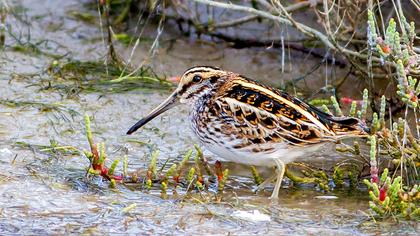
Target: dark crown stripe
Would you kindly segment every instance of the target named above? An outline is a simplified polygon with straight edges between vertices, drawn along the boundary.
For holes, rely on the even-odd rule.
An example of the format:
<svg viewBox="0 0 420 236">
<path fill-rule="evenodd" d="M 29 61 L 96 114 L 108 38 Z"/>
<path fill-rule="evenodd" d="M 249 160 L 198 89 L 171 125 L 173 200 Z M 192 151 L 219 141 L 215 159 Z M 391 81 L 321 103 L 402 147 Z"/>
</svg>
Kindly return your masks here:
<svg viewBox="0 0 420 236">
<path fill-rule="evenodd" d="M 208 66 L 197 66 L 188 69 L 184 72 L 184 76 L 188 76 L 189 74 L 196 73 L 210 72 L 214 71 L 218 71 L 222 70 L 216 67 Z"/>
</svg>

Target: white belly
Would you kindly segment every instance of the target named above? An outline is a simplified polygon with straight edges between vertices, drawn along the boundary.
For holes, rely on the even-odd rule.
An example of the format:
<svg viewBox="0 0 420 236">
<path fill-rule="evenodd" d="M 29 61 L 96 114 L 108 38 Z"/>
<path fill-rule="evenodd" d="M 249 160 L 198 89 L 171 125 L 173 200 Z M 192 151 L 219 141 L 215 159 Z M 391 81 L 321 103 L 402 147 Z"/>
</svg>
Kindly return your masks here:
<svg viewBox="0 0 420 236">
<path fill-rule="evenodd" d="M 274 159 L 278 159 L 282 161 L 286 164 L 292 162 L 297 161 L 308 162 L 308 156 L 310 160 L 315 157 L 312 156 L 322 147 L 326 148 L 325 144 L 319 144 L 304 148 L 301 147 L 291 148 L 286 144 L 280 144 L 276 147 L 274 152 L 257 152 L 245 151 L 229 149 L 223 146 L 215 144 L 205 144 L 205 147 L 211 152 L 215 154 L 219 157 L 225 160 L 237 163 L 259 166 L 276 166 Z"/>
</svg>

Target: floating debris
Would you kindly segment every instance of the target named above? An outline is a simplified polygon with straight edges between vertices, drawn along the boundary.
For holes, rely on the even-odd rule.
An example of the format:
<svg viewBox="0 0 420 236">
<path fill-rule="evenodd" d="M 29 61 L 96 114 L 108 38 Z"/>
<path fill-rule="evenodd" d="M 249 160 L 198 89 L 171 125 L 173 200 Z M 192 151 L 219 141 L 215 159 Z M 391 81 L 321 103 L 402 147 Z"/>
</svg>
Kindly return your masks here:
<svg viewBox="0 0 420 236">
<path fill-rule="evenodd" d="M 260 222 L 267 222 L 271 221 L 271 217 L 268 215 L 262 213 L 258 210 L 248 211 L 237 210 L 239 211 L 235 211 L 232 215 L 233 217 L 249 221 Z"/>
<path fill-rule="evenodd" d="M 338 199 L 338 198 L 337 196 L 329 195 L 323 195 L 314 197 L 316 199 L 324 199 L 329 200 Z"/>
</svg>

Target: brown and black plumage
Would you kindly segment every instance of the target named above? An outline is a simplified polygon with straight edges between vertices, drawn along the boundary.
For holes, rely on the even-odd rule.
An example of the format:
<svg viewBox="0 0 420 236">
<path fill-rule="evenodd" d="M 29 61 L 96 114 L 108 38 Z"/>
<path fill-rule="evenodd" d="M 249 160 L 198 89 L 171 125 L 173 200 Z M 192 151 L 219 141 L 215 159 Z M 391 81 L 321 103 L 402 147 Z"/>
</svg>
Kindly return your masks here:
<svg viewBox="0 0 420 236">
<path fill-rule="evenodd" d="M 234 162 L 248 164 L 264 166 L 277 166 L 277 174 L 267 180 L 262 186 L 277 177 L 275 188 L 271 197 L 277 198 L 286 164 L 293 161 L 305 159 L 305 154 L 316 151 L 323 143 L 336 141 L 342 138 L 366 135 L 367 128 L 357 119 L 345 117 L 334 117 L 282 91 L 265 86 L 243 76 L 214 67 L 198 66 L 189 69 L 184 73 L 176 90 L 160 105 L 147 116 L 135 124 L 127 133 L 132 133 L 158 115 L 180 103 L 190 104 L 190 117 L 192 129 L 207 149 L 223 158 Z"/>
</svg>

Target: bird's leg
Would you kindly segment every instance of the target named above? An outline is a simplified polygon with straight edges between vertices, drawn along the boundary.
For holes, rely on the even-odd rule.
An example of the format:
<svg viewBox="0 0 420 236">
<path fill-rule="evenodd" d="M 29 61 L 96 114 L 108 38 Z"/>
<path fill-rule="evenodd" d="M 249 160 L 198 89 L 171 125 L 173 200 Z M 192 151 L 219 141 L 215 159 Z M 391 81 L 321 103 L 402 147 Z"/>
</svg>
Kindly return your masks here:
<svg viewBox="0 0 420 236">
<path fill-rule="evenodd" d="M 273 199 L 278 199 L 278 195 L 279 191 L 282 181 L 285 171 L 285 163 L 278 159 L 274 159 L 275 162 L 277 166 L 277 178 L 275 186 L 272 194 L 270 198 Z"/>
<path fill-rule="evenodd" d="M 277 175 L 275 172 L 273 175 L 269 177 L 265 180 L 259 185 L 258 185 L 256 189 L 254 189 L 254 191 L 255 193 L 259 191 L 260 191 L 265 188 L 266 184 L 267 185 L 275 179 Z"/>
</svg>

